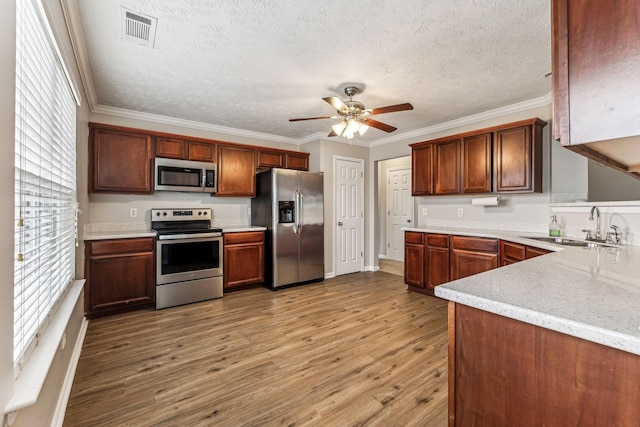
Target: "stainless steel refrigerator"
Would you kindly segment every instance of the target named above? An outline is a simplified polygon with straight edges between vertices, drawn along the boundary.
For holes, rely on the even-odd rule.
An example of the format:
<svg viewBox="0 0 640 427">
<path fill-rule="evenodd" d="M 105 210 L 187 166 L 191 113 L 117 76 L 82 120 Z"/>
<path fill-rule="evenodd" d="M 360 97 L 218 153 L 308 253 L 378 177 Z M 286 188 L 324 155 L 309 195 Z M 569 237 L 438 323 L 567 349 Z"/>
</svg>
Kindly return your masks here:
<svg viewBox="0 0 640 427">
<path fill-rule="evenodd" d="M 267 227 L 265 239 L 265 285 L 272 289 L 323 280 L 324 276 L 324 230 L 323 199 L 323 173 L 317 173 L 275 168 L 257 175 L 257 194 L 251 203 L 251 223 L 255 225 Z"/>
</svg>

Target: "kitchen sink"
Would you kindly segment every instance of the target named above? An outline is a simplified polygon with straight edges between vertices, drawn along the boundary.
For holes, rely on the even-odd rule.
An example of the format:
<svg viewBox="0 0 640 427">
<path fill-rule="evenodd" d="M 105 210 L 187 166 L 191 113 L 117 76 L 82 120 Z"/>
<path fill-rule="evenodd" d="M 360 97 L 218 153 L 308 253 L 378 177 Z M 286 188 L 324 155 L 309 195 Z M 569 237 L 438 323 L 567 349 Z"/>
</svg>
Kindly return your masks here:
<svg viewBox="0 0 640 427">
<path fill-rule="evenodd" d="M 586 241 L 576 240 L 559 237 L 537 237 L 519 236 L 528 239 L 534 240 L 567 246 L 584 247 L 594 247 L 599 245 L 599 243 Z"/>
</svg>

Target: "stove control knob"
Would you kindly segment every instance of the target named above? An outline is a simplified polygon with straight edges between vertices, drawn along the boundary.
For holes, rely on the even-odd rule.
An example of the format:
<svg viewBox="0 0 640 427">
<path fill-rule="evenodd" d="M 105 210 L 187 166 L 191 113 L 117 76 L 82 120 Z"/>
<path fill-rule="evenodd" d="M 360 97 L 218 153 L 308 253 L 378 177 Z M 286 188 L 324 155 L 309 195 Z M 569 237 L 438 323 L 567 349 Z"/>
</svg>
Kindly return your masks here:
<svg viewBox="0 0 640 427">
<path fill-rule="evenodd" d="M 198 211 L 198 216 L 201 216 L 202 214 L 202 212 L 200 211 Z"/>
<path fill-rule="evenodd" d="M 160 216 L 162 214 L 160 212 L 156 212 L 156 216 Z"/>
<path fill-rule="evenodd" d="M 163 212 L 162 214 L 163 216 L 167 216 L 167 212 Z"/>
</svg>

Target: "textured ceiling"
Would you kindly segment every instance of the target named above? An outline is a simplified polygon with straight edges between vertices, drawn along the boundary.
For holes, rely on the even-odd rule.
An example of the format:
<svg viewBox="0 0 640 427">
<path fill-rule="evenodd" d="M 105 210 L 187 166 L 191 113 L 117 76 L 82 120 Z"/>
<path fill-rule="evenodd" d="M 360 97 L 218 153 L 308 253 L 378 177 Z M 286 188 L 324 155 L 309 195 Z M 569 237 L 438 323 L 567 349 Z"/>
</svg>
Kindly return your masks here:
<svg viewBox="0 0 640 427">
<path fill-rule="evenodd" d="M 85 85 L 94 85 L 94 104 L 297 139 L 319 132 L 328 133 L 335 119 L 290 123 L 288 118 L 333 115 L 336 111 L 320 98 L 335 95 L 347 100 L 342 90 L 346 81 L 364 84 L 364 92 L 354 97 L 368 108 L 411 102 L 415 110 L 376 115 L 375 119 L 399 128 L 395 135 L 544 96 L 551 91 L 551 79 L 543 76 L 551 69 L 549 0 L 370 0 L 350 2 L 331 0 L 76 0 L 86 43 L 86 58 L 91 72 L 85 75 Z M 121 7 L 158 19 L 155 47 L 145 47 L 123 37 Z M 362 142 L 388 137 L 387 133 L 371 128 Z"/>
</svg>

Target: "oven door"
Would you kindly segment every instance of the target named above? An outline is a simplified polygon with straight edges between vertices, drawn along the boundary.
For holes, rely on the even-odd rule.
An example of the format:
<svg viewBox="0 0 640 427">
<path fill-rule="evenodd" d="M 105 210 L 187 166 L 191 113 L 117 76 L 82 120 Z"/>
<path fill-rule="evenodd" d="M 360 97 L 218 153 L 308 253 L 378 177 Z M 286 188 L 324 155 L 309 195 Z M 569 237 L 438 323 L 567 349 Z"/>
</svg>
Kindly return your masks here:
<svg viewBox="0 0 640 427">
<path fill-rule="evenodd" d="M 212 277 L 223 276 L 223 263 L 222 236 L 216 237 L 192 237 L 176 239 L 157 240 L 156 282 L 158 285 Z"/>
</svg>

